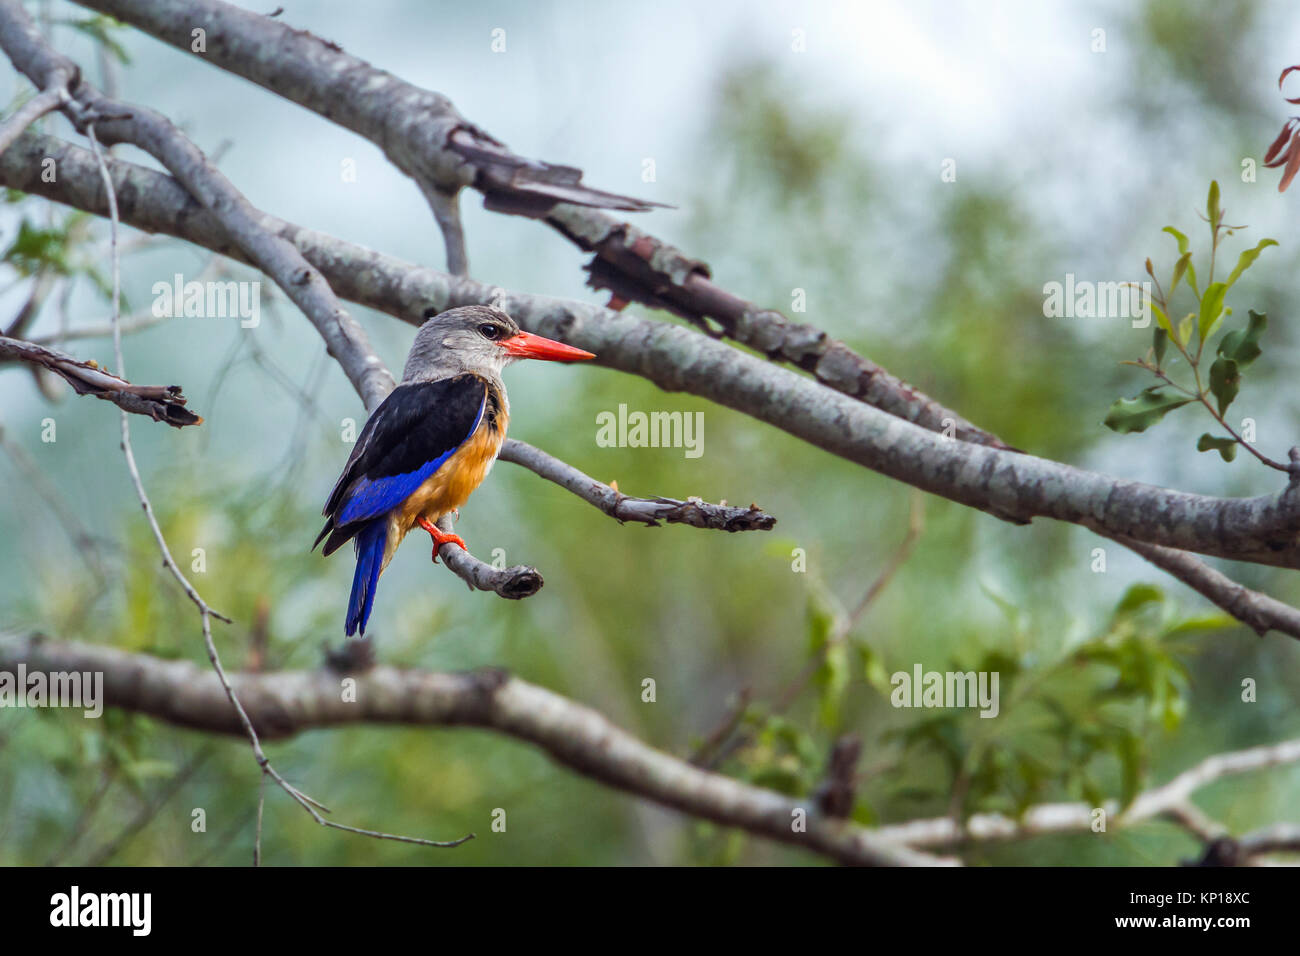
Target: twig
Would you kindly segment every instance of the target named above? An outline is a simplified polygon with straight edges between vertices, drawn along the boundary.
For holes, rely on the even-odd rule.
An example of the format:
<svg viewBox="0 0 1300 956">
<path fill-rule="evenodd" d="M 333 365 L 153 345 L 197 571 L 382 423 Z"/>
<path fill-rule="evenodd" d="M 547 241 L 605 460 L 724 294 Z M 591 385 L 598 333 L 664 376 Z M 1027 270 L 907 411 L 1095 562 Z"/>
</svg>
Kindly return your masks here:
<svg viewBox="0 0 1300 956">
<path fill-rule="evenodd" d="M 267 777 L 267 773 L 262 773 L 259 777 L 257 810 L 256 811 L 256 828 L 254 845 L 253 864 L 256 868 L 261 865 L 261 848 L 265 795 L 265 782 Z"/>
<path fill-rule="evenodd" d="M 591 478 L 576 468 L 541 450 L 518 440 L 507 439 L 500 452 L 500 459 L 525 467 L 542 477 L 559 485 L 621 522 L 634 521 L 657 527 L 660 522 L 686 524 L 694 527 L 734 532 L 748 530 L 770 530 L 777 520 L 752 504 L 747 508 L 707 503 L 694 496 L 684 501 L 665 497 L 638 498 L 625 495 L 617 489 Z"/>
<path fill-rule="evenodd" d="M 447 271 L 451 274 L 459 276 L 468 276 L 468 259 L 465 236 L 459 206 L 459 190 L 448 191 L 423 181 L 419 185 L 433 213 L 444 238 Z"/>
</svg>

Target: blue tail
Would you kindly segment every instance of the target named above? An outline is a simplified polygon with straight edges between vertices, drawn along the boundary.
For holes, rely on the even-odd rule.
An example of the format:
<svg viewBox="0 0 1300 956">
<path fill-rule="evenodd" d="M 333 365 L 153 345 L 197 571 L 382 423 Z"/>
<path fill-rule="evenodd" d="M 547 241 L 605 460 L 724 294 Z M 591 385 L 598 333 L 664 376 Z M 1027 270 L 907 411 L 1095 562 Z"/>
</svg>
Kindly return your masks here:
<svg viewBox="0 0 1300 956">
<path fill-rule="evenodd" d="M 359 629 L 362 637 L 372 610 L 378 580 L 382 569 L 384 553 L 386 548 L 388 524 L 387 515 L 370 522 L 356 535 L 354 543 L 357 561 L 346 620 L 346 634 L 351 638 Z"/>
</svg>

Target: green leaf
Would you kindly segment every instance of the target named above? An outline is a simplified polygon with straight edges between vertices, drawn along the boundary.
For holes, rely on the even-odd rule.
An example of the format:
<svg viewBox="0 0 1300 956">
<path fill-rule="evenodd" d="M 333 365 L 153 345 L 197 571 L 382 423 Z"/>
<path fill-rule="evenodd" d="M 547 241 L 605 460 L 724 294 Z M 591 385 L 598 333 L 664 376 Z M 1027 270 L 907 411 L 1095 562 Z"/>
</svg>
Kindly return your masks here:
<svg viewBox="0 0 1300 956">
<path fill-rule="evenodd" d="M 1230 358 L 1220 357 L 1212 364 L 1210 372 L 1210 390 L 1216 398 L 1220 415 L 1222 415 L 1238 394 L 1240 385 L 1240 377 L 1238 363 Z"/>
<path fill-rule="evenodd" d="M 1173 331 L 1171 322 L 1164 310 L 1153 300 L 1149 300 L 1151 308 L 1155 315 L 1158 327 L 1172 335 Z"/>
<path fill-rule="evenodd" d="M 1133 399 L 1120 399 L 1113 404 L 1103 422 L 1108 428 L 1120 433 L 1142 432 L 1162 419 L 1168 412 L 1189 403 L 1192 399 L 1176 394 L 1161 394 L 1158 390 L 1160 385 L 1145 390 Z"/>
<path fill-rule="evenodd" d="M 1264 249 L 1270 246 L 1278 246 L 1277 242 L 1273 239 L 1265 238 L 1254 247 L 1241 253 L 1236 266 L 1227 279 L 1226 286 L 1231 287 L 1237 280 L 1258 258 Z"/>
<path fill-rule="evenodd" d="M 1208 194 L 1206 208 L 1207 216 L 1212 228 L 1216 233 L 1220 222 L 1220 188 L 1217 180 L 1213 180 L 1210 185 Z"/>
<path fill-rule="evenodd" d="M 1199 439 L 1196 446 L 1199 453 L 1211 450 L 1217 450 L 1225 462 L 1230 462 L 1235 459 L 1238 447 L 1236 440 L 1229 437 L 1217 437 L 1205 432 Z"/>
<path fill-rule="evenodd" d="M 67 258 L 68 248 L 68 235 L 66 229 L 47 229 L 33 226 L 25 218 L 20 224 L 18 234 L 3 255 L 3 261 L 12 266 L 25 276 L 33 275 L 43 268 L 50 267 L 62 275 L 70 275 L 72 271 Z"/>
<path fill-rule="evenodd" d="M 819 691 L 819 718 L 822 725 L 830 729 L 836 729 L 841 724 L 841 706 L 849 683 L 848 660 L 848 649 L 842 640 L 829 646 L 824 655 L 821 663 L 814 675 L 814 683 Z"/>
<path fill-rule="evenodd" d="M 1137 737 L 1131 734 L 1125 734 L 1115 743 L 1114 752 L 1120 764 L 1121 774 L 1121 788 L 1120 803 L 1122 808 L 1127 808 L 1137 796 L 1140 790 L 1142 779 L 1142 759 L 1141 744 Z"/>
<path fill-rule="evenodd" d="M 1218 345 L 1217 353 L 1225 358 L 1235 361 L 1239 369 L 1247 368 L 1263 352 L 1258 342 L 1260 337 L 1267 325 L 1267 315 L 1250 310 L 1247 329 L 1235 330 L 1225 335 Z"/>
<path fill-rule="evenodd" d="M 1190 341 L 1190 337 L 1193 327 L 1193 323 L 1195 318 L 1194 314 L 1190 313 L 1179 322 L 1177 340 L 1180 345 L 1186 347 Z"/>
<path fill-rule="evenodd" d="M 855 646 L 859 657 L 859 666 L 868 684 L 884 695 L 888 695 L 892 689 L 890 678 L 882 658 L 868 645 L 859 643 Z"/>
<path fill-rule="evenodd" d="M 1189 241 L 1186 235 L 1172 226 L 1166 226 L 1163 231 L 1174 237 L 1178 245 L 1180 257 L 1188 255 L 1189 251 Z M 1198 297 L 1200 296 L 1194 266 L 1189 258 L 1186 266 L 1188 282 Z"/>
<path fill-rule="evenodd" d="M 1181 255 L 1175 264 L 1173 273 L 1173 277 L 1170 289 L 1168 295 L 1172 297 L 1175 289 L 1187 271 L 1193 254 L 1189 251 Z"/>
<path fill-rule="evenodd" d="M 1135 584 L 1129 587 L 1115 608 L 1115 616 L 1127 614 L 1146 604 L 1154 602 L 1161 602 L 1165 600 L 1164 592 L 1158 587 L 1148 584 Z"/>
<path fill-rule="evenodd" d="M 1239 626 L 1240 622 L 1228 614 L 1216 611 L 1190 617 L 1173 624 L 1164 634 L 1164 638 L 1172 638 L 1209 632 L 1226 630 Z"/>
<path fill-rule="evenodd" d="M 1227 283 L 1216 282 L 1209 285 L 1202 296 L 1198 324 L 1198 329 L 1201 341 L 1206 341 L 1217 325 L 1223 311 L 1224 299 L 1227 289 Z"/>
<path fill-rule="evenodd" d="M 1160 367 L 1167 349 L 1168 339 L 1168 334 L 1166 330 L 1158 326 L 1154 329 L 1153 342 L 1153 350 L 1157 367 Z"/>
</svg>

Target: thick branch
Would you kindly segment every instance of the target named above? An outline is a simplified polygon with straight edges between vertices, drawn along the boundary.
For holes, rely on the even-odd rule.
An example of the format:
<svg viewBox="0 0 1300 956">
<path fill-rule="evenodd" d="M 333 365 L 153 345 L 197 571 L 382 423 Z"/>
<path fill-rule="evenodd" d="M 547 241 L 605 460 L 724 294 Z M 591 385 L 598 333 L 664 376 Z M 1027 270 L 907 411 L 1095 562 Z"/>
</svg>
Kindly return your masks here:
<svg viewBox="0 0 1300 956">
<path fill-rule="evenodd" d="M 493 730 L 538 745 L 558 762 L 600 782 L 686 813 L 822 854 L 844 863 L 874 865 L 925 865 L 949 861 L 880 840 L 872 830 L 820 814 L 814 806 L 696 768 L 678 758 L 649 747 L 595 711 L 499 671 L 443 673 L 380 667 L 350 678 L 356 680 L 355 702 L 344 702 L 339 675 L 328 670 L 231 674 L 231 680 L 259 734 L 266 739 L 285 738 L 307 730 L 368 723 L 431 726 L 474 726 Z M 28 673 L 103 672 L 104 705 L 147 714 L 171 723 L 211 733 L 241 734 L 241 726 L 215 675 L 190 662 L 165 660 L 110 648 L 41 638 L 0 637 L 0 670 L 15 672 L 21 663 Z M 796 824 L 806 819 L 806 831 Z"/>
<path fill-rule="evenodd" d="M 153 386 L 135 385 L 105 371 L 94 362 L 79 360 L 65 353 L 27 341 L 0 336 L 0 359 L 12 359 L 45 368 L 63 378 L 80 395 L 91 395 L 114 403 L 125 411 L 146 416 L 178 428 L 202 423 L 202 418 L 185 408 L 186 400 L 180 386 Z"/>
<path fill-rule="evenodd" d="M 558 338 L 598 354 L 597 363 L 644 377 L 669 390 L 685 390 L 769 423 L 830 452 L 927 491 L 1018 523 L 1044 516 L 1164 546 L 1282 567 L 1300 567 L 1300 491 L 1293 485 L 1276 494 L 1244 499 L 1194 495 L 1112 477 L 1034 457 L 948 439 L 685 328 L 636 319 L 582 303 L 517 293 L 399 260 L 262 214 L 261 227 L 290 242 L 325 275 L 340 296 L 417 324 L 426 309 L 498 302 L 531 331 Z M 218 224 L 167 176 L 120 161 L 111 161 L 124 221 L 150 232 L 163 232 L 247 261 Z M 58 139 L 27 133 L 0 157 L 0 183 L 103 215 L 106 210 L 90 154 Z M 41 182 L 39 158 L 53 156 L 61 172 L 56 183 Z"/>
</svg>

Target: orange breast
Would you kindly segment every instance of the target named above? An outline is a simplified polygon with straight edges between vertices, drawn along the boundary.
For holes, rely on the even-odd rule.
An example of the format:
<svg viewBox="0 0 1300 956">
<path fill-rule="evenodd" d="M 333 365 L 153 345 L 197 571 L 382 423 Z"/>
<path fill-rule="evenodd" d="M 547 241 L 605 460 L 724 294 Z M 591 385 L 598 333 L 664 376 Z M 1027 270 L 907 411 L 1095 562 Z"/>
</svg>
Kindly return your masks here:
<svg viewBox="0 0 1300 956">
<path fill-rule="evenodd" d="M 506 421 L 505 413 L 500 412 L 493 427 L 486 418 L 473 435 L 428 479 L 405 501 L 394 516 L 401 534 L 405 534 L 421 516 L 432 522 L 461 507 L 488 474 L 504 440 Z"/>
</svg>

